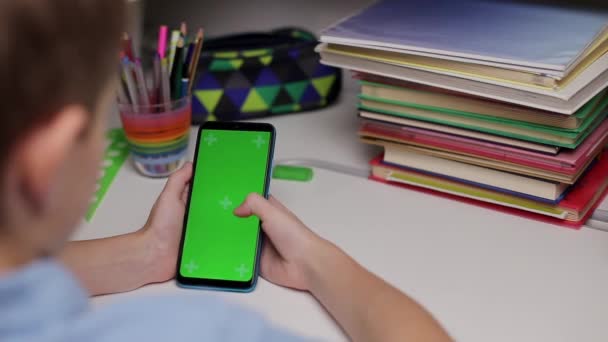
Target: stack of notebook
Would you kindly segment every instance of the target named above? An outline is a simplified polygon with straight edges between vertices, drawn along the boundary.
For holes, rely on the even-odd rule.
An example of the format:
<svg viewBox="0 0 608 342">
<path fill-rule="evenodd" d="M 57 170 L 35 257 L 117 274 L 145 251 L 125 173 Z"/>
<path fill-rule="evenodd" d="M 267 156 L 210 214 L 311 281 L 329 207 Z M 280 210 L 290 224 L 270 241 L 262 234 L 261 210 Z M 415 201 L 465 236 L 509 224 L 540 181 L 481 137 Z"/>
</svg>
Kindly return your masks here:
<svg viewBox="0 0 608 342">
<path fill-rule="evenodd" d="M 436 194 L 532 218 L 580 228 L 603 196 L 608 185 L 608 152 L 603 151 L 608 139 L 608 14 L 563 7 L 504 2 L 429 0 L 387 0 L 379 2 L 325 30 L 318 47 L 323 63 L 352 70 L 361 84 L 359 99 L 360 117 L 364 119 L 359 135 L 363 142 L 384 147 L 384 154 L 372 160 L 372 179 Z"/>
</svg>

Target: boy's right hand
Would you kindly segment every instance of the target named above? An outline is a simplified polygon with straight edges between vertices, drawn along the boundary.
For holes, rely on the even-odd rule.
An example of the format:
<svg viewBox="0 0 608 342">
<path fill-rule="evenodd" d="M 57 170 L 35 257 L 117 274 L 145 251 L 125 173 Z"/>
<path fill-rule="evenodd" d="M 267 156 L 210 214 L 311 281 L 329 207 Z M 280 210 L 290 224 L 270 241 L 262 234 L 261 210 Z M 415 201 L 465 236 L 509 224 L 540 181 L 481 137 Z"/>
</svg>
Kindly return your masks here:
<svg viewBox="0 0 608 342">
<path fill-rule="evenodd" d="M 330 244 L 309 229 L 288 209 L 272 196 L 267 200 L 258 194 L 250 194 L 243 203 L 235 211 L 235 215 L 242 217 L 248 217 L 254 215 L 260 218 L 266 237 L 261 256 L 261 275 L 267 280 L 278 285 L 301 290 L 310 290 L 310 276 L 311 262 L 315 262 L 315 255 L 320 255 L 321 250 Z"/>
<path fill-rule="evenodd" d="M 256 216 L 260 218 L 267 238 L 262 251 L 261 264 L 261 274 L 267 280 L 279 285 L 308 291 L 327 309 L 353 341 L 420 341 L 447 342 L 452 340 L 431 315 L 413 300 L 368 271 L 330 242 L 323 239 L 309 229 L 290 211 L 272 197 L 268 200 L 257 194 L 248 195 L 244 203 L 234 211 L 236 215 L 242 217 Z"/>
</svg>

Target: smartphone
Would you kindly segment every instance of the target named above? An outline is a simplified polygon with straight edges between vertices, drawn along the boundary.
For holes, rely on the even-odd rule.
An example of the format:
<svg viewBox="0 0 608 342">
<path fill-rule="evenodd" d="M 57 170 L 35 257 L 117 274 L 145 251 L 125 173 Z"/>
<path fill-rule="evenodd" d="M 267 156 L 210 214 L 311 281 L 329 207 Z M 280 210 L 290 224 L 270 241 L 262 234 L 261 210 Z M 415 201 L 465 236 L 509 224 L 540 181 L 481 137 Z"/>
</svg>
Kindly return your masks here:
<svg viewBox="0 0 608 342">
<path fill-rule="evenodd" d="M 241 218 L 235 216 L 233 212 L 245 199 L 249 193 L 257 193 L 267 198 L 269 186 L 275 139 L 275 130 L 273 125 L 262 123 L 226 122 L 207 122 L 200 127 L 197 140 L 193 169 L 193 176 L 188 196 L 177 268 L 177 281 L 180 286 L 198 288 L 244 292 L 251 292 L 255 287 L 258 276 L 262 239 L 261 223 L 257 217 Z"/>
</svg>

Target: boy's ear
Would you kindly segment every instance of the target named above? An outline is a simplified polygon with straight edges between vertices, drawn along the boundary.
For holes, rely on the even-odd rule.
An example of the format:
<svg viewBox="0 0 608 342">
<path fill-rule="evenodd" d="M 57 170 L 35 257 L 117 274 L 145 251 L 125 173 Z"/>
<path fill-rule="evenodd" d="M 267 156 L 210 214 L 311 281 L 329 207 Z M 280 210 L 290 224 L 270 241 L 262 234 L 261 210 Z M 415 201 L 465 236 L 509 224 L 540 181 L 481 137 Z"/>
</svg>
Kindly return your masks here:
<svg viewBox="0 0 608 342">
<path fill-rule="evenodd" d="M 18 148 L 19 152 L 16 165 L 21 175 L 19 177 L 20 187 L 25 193 L 23 194 L 27 200 L 32 201 L 35 210 L 42 207 L 51 190 L 52 183 L 56 178 L 57 173 L 61 171 L 62 164 L 73 150 L 74 146 L 82 135 L 87 123 L 88 112 L 83 106 L 73 105 L 63 108 L 50 122 L 35 129 L 24 138 Z"/>
</svg>

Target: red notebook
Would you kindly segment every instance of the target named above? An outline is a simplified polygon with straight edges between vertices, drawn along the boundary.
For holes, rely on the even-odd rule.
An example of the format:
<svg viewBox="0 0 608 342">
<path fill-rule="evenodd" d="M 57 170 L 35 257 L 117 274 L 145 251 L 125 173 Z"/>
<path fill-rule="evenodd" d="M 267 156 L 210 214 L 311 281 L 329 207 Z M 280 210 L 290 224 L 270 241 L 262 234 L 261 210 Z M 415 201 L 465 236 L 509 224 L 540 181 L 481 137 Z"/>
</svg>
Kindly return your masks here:
<svg viewBox="0 0 608 342">
<path fill-rule="evenodd" d="M 565 197 L 557 206 L 584 213 L 582 220 L 574 222 L 551 217 L 518 209 L 498 205 L 455 195 L 396 182 L 390 182 L 378 177 L 370 176 L 370 179 L 383 183 L 397 186 L 462 202 L 515 215 L 553 224 L 576 229 L 580 229 L 593 213 L 602 200 L 608 194 L 608 150 L 604 150 L 598 158 L 595 164 L 586 172 Z M 382 154 L 370 161 L 371 166 L 382 165 Z"/>
<path fill-rule="evenodd" d="M 556 155 L 549 155 L 506 146 L 494 143 L 477 140 L 472 138 L 460 137 L 445 133 L 435 132 L 411 127 L 372 122 L 365 122 L 359 130 L 359 134 L 365 136 L 376 136 L 382 139 L 388 139 L 403 143 L 444 150 L 496 160 L 569 175 L 577 174 L 581 169 L 587 165 L 592 158 L 596 157 L 608 141 L 608 120 L 606 120 L 575 150 L 565 150 Z"/>
</svg>

